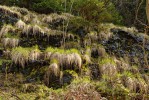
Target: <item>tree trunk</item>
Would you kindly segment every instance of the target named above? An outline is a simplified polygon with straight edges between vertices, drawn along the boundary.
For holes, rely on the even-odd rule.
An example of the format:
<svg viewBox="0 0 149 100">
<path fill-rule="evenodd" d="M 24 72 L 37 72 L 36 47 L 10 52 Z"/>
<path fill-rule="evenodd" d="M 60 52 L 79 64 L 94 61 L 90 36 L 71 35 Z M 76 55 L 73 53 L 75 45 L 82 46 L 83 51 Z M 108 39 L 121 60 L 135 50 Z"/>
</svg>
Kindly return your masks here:
<svg viewBox="0 0 149 100">
<path fill-rule="evenodd" d="M 149 25 L 149 0 L 146 0 L 146 12 L 148 23 Z"/>
</svg>

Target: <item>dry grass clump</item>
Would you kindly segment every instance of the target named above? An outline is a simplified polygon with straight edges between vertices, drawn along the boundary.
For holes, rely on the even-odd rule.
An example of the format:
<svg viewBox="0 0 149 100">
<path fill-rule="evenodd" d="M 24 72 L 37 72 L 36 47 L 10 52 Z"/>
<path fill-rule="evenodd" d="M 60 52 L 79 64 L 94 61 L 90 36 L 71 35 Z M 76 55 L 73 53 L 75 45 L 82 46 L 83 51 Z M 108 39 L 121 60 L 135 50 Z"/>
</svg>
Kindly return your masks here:
<svg viewBox="0 0 149 100">
<path fill-rule="evenodd" d="M 33 32 L 33 26 L 32 25 L 28 25 L 23 29 L 22 33 L 26 34 L 27 36 Z"/>
<path fill-rule="evenodd" d="M 103 47 L 99 45 L 97 47 L 96 45 L 92 47 L 91 52 L 92 55 L 91 56 L 96 58 L 101 57 L 102 58 L 106 56 L 106 52 L 104 48 L 105 47 Z"/>
<path fill-rule="evenodd" d="M 48 36 L 47 37 L 49 40 L 50 36 L 57 36 L 61 35 L 59 36 L 63 35 L 63 31 L 55 30 L 53 30 L 47 27 L 43 27 L 42 30 L 44 30 L 40 32 L 42 33 L 38 35 L 44 36 Z"/>
<path fill-rule="evenodd" d="M 69 33 L 68 34 L 66 37 L 68 40 L 74 40 L 75 36 L 73 34 Z"/>
<path fill-rule="evenodd" d="M 125 87 L 129 89 L 130 91 L 130 93 L 136 93 L 143 94 L 147 95 L 148 93 L 148 85 L 142 77 L 141 74 L 138 74 L 136 75 L 128 71 L 126 71 L 122 73 L 122 78 L 120 78 L 124 81 L 122 81 Z"/>
<path fill-rule="evenodd" d="M 92 63 L 91 59 L 89 55 L 85 54 L 84 56 L 83 54 L 83 62 L 87 64 L 90 63 Z"/>
<path fill-rule="evenodd" d="M 98 36 L 97 32 L 93 32 L 93 31 L 89 33 L 85 36 L 85 37 L 90 39 L 92 43 L 98 41 Z"/>
<path fill-rule="evenodd" d="M 11 31 L 14 31 L 15 30 L 12 25 L 3 25 L 2 29 L 0 31 L 0 38 L 6 34 Z"/>
<path fill-rule="evenodd" d="M 96 43 L 100 40 L 102 40 L 106 38 L 102 36 L 101 38 L 102 33 L 101 35 L 101 33 L 97 33 L 96 31 L 92 31 L 88 33 L 87 34 L 84 39 L 84 46 L 89 46 L 93 44 L 91 43 Z M 106 36 L 104 32 L 104 34 L 106 37 L 107 35 L 106 33 Z"/>
<path fill-rule="evenodd" d="M 130 27 L 118 26 L 111 23 L 102 23 L 102 25 L 101 23 L 99 27 L 104 31 L 106 31 L 110 32 L 110 30 L 114 28 L 123 30 L 127 32 L 134 33 L 138 33 L 138 30 L 134 27 Z"/>
<path fill-rule="evenodd" d="M 17 18 L 21 17 L 21 14 L 20 13 L 15 11 L 9 7 L 0 5 L 0 12 L 5 14 L 8 15 L 16 17 L 19 17 Z"/>
<path fill-rule="evenodd" d="M 18 21 L 15 26 L 20 29 L 24 29 L 26 26 L 25 22 L 21 21 L 23 20 L 18 20 Z"/>
<path fill-rule="evenodd" d="M 30 61 L 34 61 L 44 59 L 40 57 L 42 56 L 42 54 L 38 48 L 39 47 L 29 48 L 15 47 L 17 48 L 13 48 L 11 52 L 11 57 L 12 61 L 16 64 L 18 64 L 23 67 L 26 65 L 24 64 L 26 64 Z"/>
<path fill-rule="evenodd" d="M 111 23 L 103 23 L 99 25 L 99 27 L 100 31 L 98 35 L 99 39 L 99 40 L 103 40 L 104 39 L 108 40 L 113 34 L 111 31 L 111 29 L 118 29 L 131 33 L 138 33 L 138 30 L 134 27 L 127 27 L 121 26 L 117 26 Z"/>
<path fill-rule="evenodd" d="M 68 42 L 67 42 L 64 44 L 66 49 L 70 49 L 74 48 L 79 49 L 81 47 L 79 41 L 78 42 L 70 41 Z M 62 44 L 61 47 L 64 47 Z"/>
<path fill-rule="evenodd" d="M 108 63 L 106 64 L 105 64 L 101 66 L 99 67 L 101 68 L 99 68 L 102 75 L 106 75 L 110 77 L 114 76 L 112 77 L 116 76 L 117 72 L 118 74 L 116 66 L 109 63 Z"/>
<path fill-rule="evenodd" d="M 99 68 L 101 75 L 111 77 L 109 78 L 115 77 L 116 77 L 116 76 L 118 72 L 117 67 L 113 59 L 114 58 L 103 58 L 105 59 L 101 59 L 99 62 Z"/>
<path fill-rule="evenodd" d="M 134 33 L 138 33 L 138 30 L 134 27 L 121 27 L 119 28 L 127 32 Z"/>
<path fill-rule="evenodd" d="M 92 44 L 91 39 L 86 39 L 83 41 L 84 47 L 89 46 Z"/>
<path fill-rule="evenodd" d="M 35 18 L 37 18 L 37 14 L 33 13 L 29 13 L 23 17 L 23 20 L 28 23 L 31 22 L 33 22 L 31 21 Z"/>
<path fill-rule="evenodd" d="M 33 34 L 36 35 L 42 33 L 44 33 L 43 29 L 39 26 L 38 25 L 34 25 L 33 28 Z"/>
<path fill-rule="evenodd" d="M 119 72 L 123 72 L 130 69 L 130 65 L 123 60 L 118 60 L 115 58 L 114 60 L 117 66 Z"/>
<path fill-rule="evenodd" d="M 62 20 L 65 21 L 69 20 L 69 19 L 74 17 L 74 16 L 68 13 L 63 13 L 59 15 L 60 14 L 54 13 L 47 16 L 44 16 L 44 18 L 42 20 L 47 23 L 52 23 L 53 22 Z"/>
<path fill-rule="evenodd" d="M 73 54 L 65 54 L 61 55 L 61 58 L 59 59 L 63 59 L 59 62 L 61 62 L 60 65 L 67 69 L 77 69 L 81 70 L 82 60 L 79 54 L 75 53 L 71 53 Z"/>
<path fill-rule="evenodd" d="M 40 60 L 41 56 L 41 53 L 39 49 L 38 48 L 34 48 L 36 49 L 31 50 L 29 56 L 29 60 L 33 61 L 38 60 Z"/>
<path fill-rule="evenodd" d="M 89 55 L 90 57 L 91 55 L 91 48 L 89 47 L 87 47 L 85 51 L 85 54 Z M 83 52 L 82 51 L 82 53 L 83 53 Z"/>
<path fill-rule="evenodd" d="M 82 62 L 81 56 L 79 55 L 77 50 L 72 49 L 68 50 L 64 50 L 55 48 L 47 48 L 45 55 L 45 59 L 49 59 L 50 61 L 54 59 L 56 59 L 57 60 L 59 65 L 64 68 L 67 69 L 72 69 L 72 68 L 81 70 Z"/>
<path fill-rule="evenodd" d="M 144 74 L 143 76 L 143 80 L 144 79 L 146 83 L 148 83 L 149 86 L 149 75 Z"/>
<path fill-rule="evenodd" d="M 55 77 L 59 77 L 60 79 L 60 69 L 57 63 L 52 63 L 48 68 L 44 76 L 44 82 L 48 87 L 52 78 L 53 79 Z"/>
<path fill-rule="evenodd" d="M 26 35 L 26 36 L 33 35 L 38 37 L 42 36 L 46 36 L 49 40 L 50 36 L 57 36 L 58 35 L 62 36 L 63 34 L 63 32 L 58 30 L 52 30 L 47 27 L 42 27 L 38 25 L 26 25 L 22 31 L 22 33 Z"/>
<path fill-rule="evenodd" d="M 13 38 L 3 38 L 2 41 L 3 46 L 6 48 L 7 47 L 11 47 L 11 48 L 15 47 L 19 45 L 19 39 Z"/>
<path fill-rule="evenodd" d="M 124 80 L 125 78 L 124 82 L 124 86 L 130 90 L 130 92 L 132 92 L 136 93 L 137 89 L 137 79 L 133 77 L 125 77 Z"/>
<path fill-rule="evenodd" d="M 59 35 L 63 35 L 63 31 L 55 30 L 50 30 L 48 34 L 47 33 L 48 36 L 53 35 L 54 36 Z"/>
<path fill-rule="evenodd" d="M 34 18 L 33 18 L 31 23 L 41 25 L 42 23 L 39 18 L 40 17 L 36 17 Z"/>
<path fill-rule="evenodd" d="M 28 14 L 30 12 L 25 8 L 13 7 L 11 7 L 12 10 L 20 13 L 24 15 Z"/>
<path fill-rule="evenodd" d="M 101 40 L 107 40 L 112 37 L 113 33 L 109 31 L 100 31 L 102 32 L 98 33 L 98 39 Z"/>
<path fill-rule="evenodd" d="M 27 25 L 23 30 L 23 34 L 26 34 L 27 37 L 29 34 L 32 35 L 41 36 L 39 35 L 46 33 L 44 31 L 40 26 L 36 25 Z"/>
<path fill-rule="evenodd" d="M 11 51 L 7 49 L 3 51 L 3 55 L 7 58 L 10 58 L 11 56 Z"/>
<path fill-rule="evenodd" d="M 148 83 L 146 83 L 144 79 L 143 80 L 142 76 L 139 75 L 137 78 L 139 80 L 137 81 L 138 91 L 136 92 L 144 94 L 148 94 L 149 90 L 148 91 L 149 87 Z"/>
<path fill-rule="evenodd" d="M 139 73 L 139 67 L 137 66 L 132 65 L 132 67 L 130 64 L 126 63 L 127 62 L 122 59 L 118 60 L 115 58 L 114 59 L 114 60 L 116 64 L 118 71 L 121 73 L 125 71 L 129 71 L 135 74 L 138 73 Z"/>
<path fill-rule="evenodd" d="M 116 26 L 114 24 L 106 23 L 102 23 L 102 25 L 101 23 L 99 27 L 100 31 L 98 34 L 99 39 L 101 40 L 106 39 L 107 40 L 114 34 L 111 32 L 111 28 L 115 28 Z"/>
<path fill-rule="evenodd" d="M 49 14 L 48 16 L 44 16 L 42 20 L 43 22 L 47 23 L 51 23 L 53 19 L 52 18 Z"/>
<path fill-rule="evenodd" d="M 137 66 L 130 66 L 130 67 L 129 71 L 136 74 L 141 72 L 139 72 L 139 67 Z"/>
<path fill-rule="evenodd" d="M 54 19 L 51 21 L 63 20 L 67 20 L 67 17 L 65 16 L 60 15 L 56 13 L 51 14 L 49 15 Z"/>
<path fill-rule="evenodd" d="M 22 66 L 23 67 L 25 67 L 25 65 L 29 60 L 29 53 L 30 53 L 28 49 L 27 48 L 17 47 L 18 48 L 13 48 L 11 52 L 11 60 L 16 64 L 18 64 Z"/>
<path fill-rule="evenodd" d="M 84 53 L 82 58 L 83 62 L 84 63 L 89 64 L 87 63 L 92 63 L 91 58 L 91 50 L 88 46 L 85 51 L 85 53 Z M 83 53 L 83 52 L 82 51 L 82 53 Z"/>
<path fill-rule="evenodd" d="M 23 19 L 25 22 L 30 22 L 31 20 L 32 19 L 30 14 L 28 14 L 24 16 Z"/>
<path fill-rule="evenodd" d="M 73 82 L 67 87 L 67 91 L 68 91 L 65 95 L 64 99 L 67 100 L 103 100 L 100 94 L 95 90 L 95 86 L 90 83 L 84 79 L 84 83 L 83 81 Z"/>
</svg>

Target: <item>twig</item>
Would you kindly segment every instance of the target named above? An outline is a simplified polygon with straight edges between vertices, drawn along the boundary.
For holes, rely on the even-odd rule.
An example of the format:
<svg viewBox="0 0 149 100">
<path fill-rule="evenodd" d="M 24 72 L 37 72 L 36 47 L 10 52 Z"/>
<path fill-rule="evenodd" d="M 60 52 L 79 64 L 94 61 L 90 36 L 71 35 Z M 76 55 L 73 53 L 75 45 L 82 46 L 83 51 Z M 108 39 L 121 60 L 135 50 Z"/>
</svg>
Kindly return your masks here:
<svg viewBox="0 0 149 100">
<path fill-rule="evenodd" d="M 142 22 L 142 21 L 138 19 L 138 16 L 139 10 L 144 1 L 145 0 L 141 0 L 141 2 L 140 2 L 138 7 L 136 11 L 135 21 L 136 20 L 137 21 L 142 25 L 146 27 L 148 25 Z"/>
<path fill-rule="evenodd" d="M 23 100 L 21 98 L 14 94 L 10 94 L 15 97 L 19 100 Z"/>
<path fill-rule="evenodd" d="M 6 96 L 6 94 L 0 90 L 0 94 L 4 95 L 4 97 L 8 100 L 10 99 Z"/>
</svg>

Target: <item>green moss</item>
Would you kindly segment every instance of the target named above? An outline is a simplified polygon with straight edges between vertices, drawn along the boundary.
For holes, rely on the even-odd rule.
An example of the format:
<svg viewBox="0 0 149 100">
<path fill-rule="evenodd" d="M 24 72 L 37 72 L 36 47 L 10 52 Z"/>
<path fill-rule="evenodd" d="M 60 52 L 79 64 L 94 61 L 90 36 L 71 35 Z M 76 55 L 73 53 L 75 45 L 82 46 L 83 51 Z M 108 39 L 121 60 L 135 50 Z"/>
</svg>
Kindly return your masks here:
<svg viewBox="0 0 149 100">
<path fill-rule="evenodd" d="M 91 83 L 90 77 L 86 76 L 86 77 L 76 79 L 72 81 L 72 85 L 73 84 L 86 83 Z"/>
<path fill-rule="evenodd" d="M 67 50 L 56 48 L 49 47 L 44 51 L 47 52 L 57 52 L 67 54 L 74 53 L 78 53 L 80 52 L 76 49 L 71 49 Z"/>
<path fill-rule="evenodd" d="M 100 66 L 101 65 L 109 63 L 115 65 L 116 65 L 115 61 L 111 58 L 104 58 L 100 60 L 99 61 Z"/>
<path fill-rule="evenodd" d="M 0 64 L 1 66 L 3 62 L 7 63 L 8 64 L 12 63 L 12 60 L 2 59 L 0 59 Z"/>
<path fill-rule="evenodd" d="M 22 48 L 22 47 L 17 47 L 12 49 L 12 52 L 11 53 L 12 53 L 12 56 L 15 56 L 15 53 L 16 55 L 18 54 L 21 53 L 22 56 L 26 58 L 29 57 L 29 48 Z M 17 54 L 16 54 L 17 53 Z"/>
<path fill-rule="evenodd" d="M 56 59 L 52 59 L 50 62 L 50 64 L 54 63 L 58 64 L 58 60 Z"/>
<path fill-rule="evenodd" d="M 122 74 L 122 76 L 131 77 L 131 78 L 135 77 L 135 75 L 129 71 L 124 71 Z"/>
<path fill-rule="evenodd" d="M 72 41 L 71 43 L 70 41 L 65 43 L 65 48 L 68 49 L 77 48 L 77 49 L 81 48 L 80 44 L 77 42 Z"/>
<path fill-rule="evenodd" d="M 78 78 L 78 74 L 74 71 L 72 70 L 65 70 L 64 73 L 68 73 L 72 75 L 74 78 Z"/>
<path fill-rule="evenodd" d="M 4 37 L 8 38 L 12 38 L 19 39 L 20 35 L 21 34 L 13 33 L 8 33 L 4 35 L 6 36 Z"/>
<path fill-rule="evenodd" d="M 23 68 L 26 62 L 28 62 L 29 58 L 29 54 L 30 52 L 28 48 L 16 47 L 17 48 L 13 48 L 11 52 L 11 56 L 12 54 L 11 58 L 14 63 L 15 61 L 15 64 L 20 64 Z"/>
</svg>

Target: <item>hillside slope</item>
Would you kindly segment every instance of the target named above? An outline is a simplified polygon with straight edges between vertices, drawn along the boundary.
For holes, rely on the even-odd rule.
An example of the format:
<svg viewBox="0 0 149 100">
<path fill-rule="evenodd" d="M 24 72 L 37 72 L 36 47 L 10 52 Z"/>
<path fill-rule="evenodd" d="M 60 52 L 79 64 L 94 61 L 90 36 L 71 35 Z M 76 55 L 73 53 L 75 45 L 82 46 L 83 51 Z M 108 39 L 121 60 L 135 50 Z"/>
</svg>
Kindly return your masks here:
<svg viewBox="0 0 149 100">
<path fill-rule="evenodd" d="M 92 100 L 93 97 L 96 100 L 116 99 L 117 100 L 129 100 L 133 99 L 140 100 L 145 100 L 149 99 L 149 64 L 148 66 L 149 58 L 148 54 L 149 52 L 149 36 L 142 33 L 138 33 L 137 29 L 133 28 L 128 28 L 107 23 L 103 23 L 97 26 L 93 26 L 87 21 L 83 20 L 83 18 L 66 13 L 57 14 L 53 13 L 48 15 L 31 12 L 24 8 L 0 6 L 0 54 L 0 99 L 17 99 L 24 100 L 28 99 L 32 100 L 36 99 L 43 100 L 48 99 L 60 100 L 58 99 L 70 100 L 74 99 L 81 100 Z"/>
</svg>

